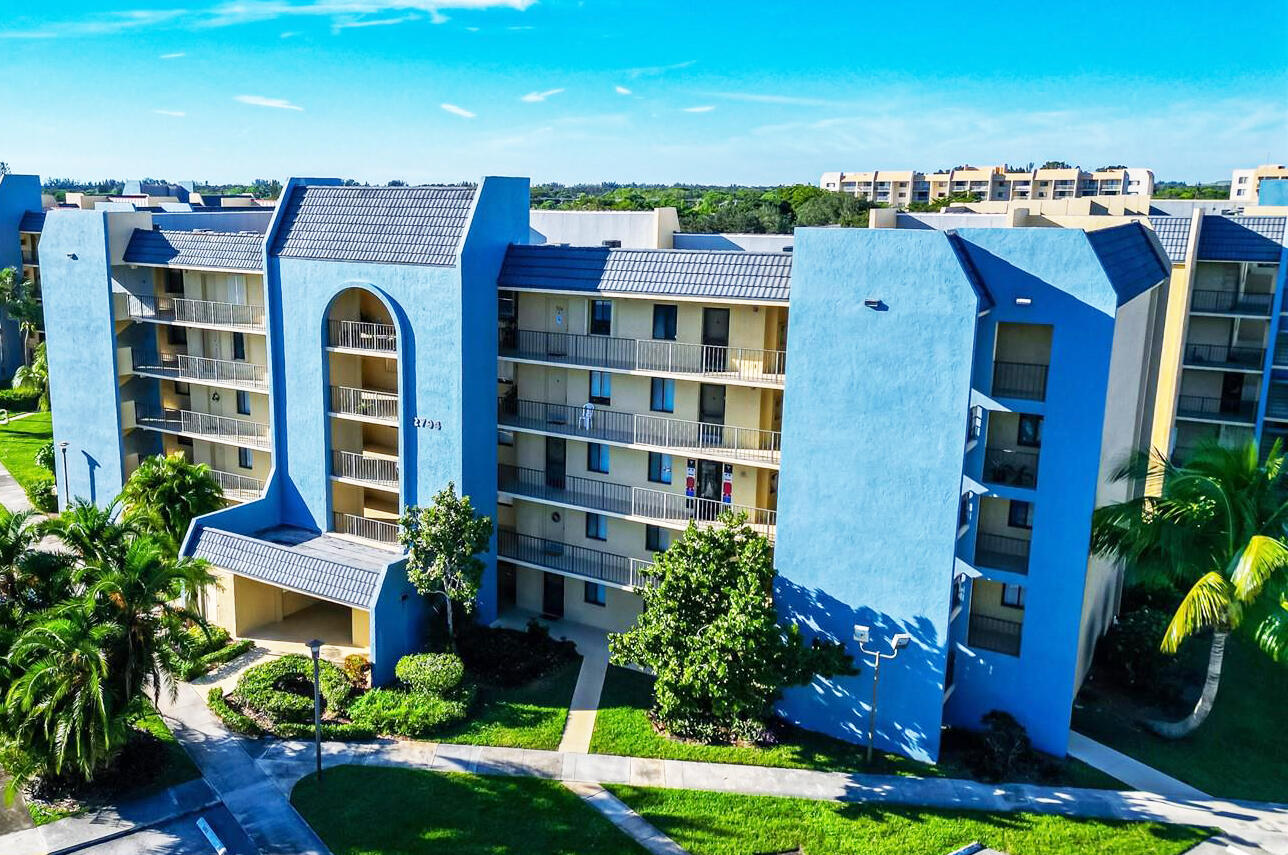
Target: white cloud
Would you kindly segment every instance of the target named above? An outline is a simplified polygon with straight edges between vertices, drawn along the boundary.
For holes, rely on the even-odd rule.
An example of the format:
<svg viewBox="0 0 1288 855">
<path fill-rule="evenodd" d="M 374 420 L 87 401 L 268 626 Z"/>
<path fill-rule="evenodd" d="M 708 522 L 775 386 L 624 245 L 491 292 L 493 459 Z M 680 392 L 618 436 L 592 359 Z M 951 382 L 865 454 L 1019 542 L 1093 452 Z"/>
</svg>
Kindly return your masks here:
<svg viewBox="0 0 1288 855">
<path fill-rule="evenodd" d="M 476 118 L 476 114 L 459 106 L 448 103 L 443 103 L 439 105 L 444 111 L 463 118 L 470 119 Z"/>
<path fill-rule="evenodd" d="M 614 87 L 615 92 L 620 95 L 631 95 L 633 91 L 628 88 L 620 85 Z"/>
<path fill-rule="evenodd" d="M 713 111 L 716 108 L 712 105 L 701 105 L 703 106 L 698 106 L 683 108 L 683 112 L 694 113 L 704 113 Z"/>
<path fill-rule="evenodd" d="M 161 115 L 173 117 L 185 117 L 186 113 L 183 111 L 179 111 L 160 109 L 155 109 L 151 112 Z"/>
<path fill-rule="evenodd" d="M 337 32 L 347 29 L 351 29 L 390 26 L 420 20 L 422 16 L 415 14 L 409 14 L 390 18 L 364 19 L 345 19 L 335 21 L 332 25 L 332 31 Z"/>
<path fill-rule="evenodd" d="M 256 95 L 236 95 L 234 100 L 248 105 L 285 110 L 302 111 L 305 109 L 285 99 L 272 98 Z"/>
<path fill-rule="evenodd" d="M 523 95 L 520 100 L 530 103 L 542 102 L 550 97 L 565 92 L 564 88 L 557 88 L 539 92 L 536 91 Z"/>
<path fill-rule="evenodd" d="M 686 68 L 693 65 L 697 62 L 696 58 L 668 65 L 641 67 L 626 69 L 625 73 L 632 78 L 661 75 L 667 72 Z"/>
<path fill-rule="evenodd" d="M 161 55 L 159 58 L 163 60 L 171 60 L 181 58 L 186 56 L 185 52 L 175 52 Z"/>
<path fill-rule="evenodd" d="M 843 102 L 825 99 L 765 93 L 733 92 L 714 92 L 706 94 L 723 99 L 755 103 L 807 106 L 820 106 L 835 107 L 844 106 Z"/>
</svg>

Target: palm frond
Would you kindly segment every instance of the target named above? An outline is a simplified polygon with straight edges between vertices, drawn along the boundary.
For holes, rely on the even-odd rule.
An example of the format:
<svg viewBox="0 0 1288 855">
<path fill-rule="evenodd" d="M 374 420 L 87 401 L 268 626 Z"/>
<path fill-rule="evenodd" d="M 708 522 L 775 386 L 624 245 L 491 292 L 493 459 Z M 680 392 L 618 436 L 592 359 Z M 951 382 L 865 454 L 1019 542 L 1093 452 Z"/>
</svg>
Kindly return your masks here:
<svg viewBox="0 0 1288 855">
<path fill-rule="evenodd" d="M 1160 647 L 1165 653 L 1176 653 L 1184 640 L 1206 629 L 1237 627 L 1241 616 L 1240 604 L 1233 594 L 1233 586 L 1219 572 L 1211 571 L 1202 576 L 1185 595 L 1167 629 Z"/>
<path fill-rule="evenodd" d="M 1288 568 L 1288 546 L 1283 541 L 1264 535 L 1254 535 L 1232 561 L 1228 576 L 1234 587 L 1234 594 L 1237 599 L 1245 603 L 1256 599 L 1266 584 L 1276 573 Z"/>
</svg>

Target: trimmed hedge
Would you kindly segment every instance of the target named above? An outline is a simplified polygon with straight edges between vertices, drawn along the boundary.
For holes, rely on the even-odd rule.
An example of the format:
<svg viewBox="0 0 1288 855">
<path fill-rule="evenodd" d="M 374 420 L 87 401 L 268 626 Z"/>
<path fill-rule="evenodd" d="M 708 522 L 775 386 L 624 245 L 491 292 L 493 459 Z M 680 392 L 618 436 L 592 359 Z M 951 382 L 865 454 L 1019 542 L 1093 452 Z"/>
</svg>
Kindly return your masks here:
<svg viewBox="0 0 1288 855">
<path fill-rule="evenodd" d="M 32 412 L 39 409 L 40 392 L 36 390 L 24 389 L 0 389 L 0 408 L 16 412 Z"/>
<path fill-rule="evenodd" d="M 435 694 L 384 689 L 374 689 L 365 693 L 353 703 L 350 714 L 354 722 L 376 731 L 410 737 L 424 737 L 448 725 L 461 721 L 466 717 L 469 707 L 469 699 L 447 699 Z"/>
<path fill-rule="evenodd" d="M 262 729 L 253 719 L 231 706 L 220 688 L 216 686 L 210 689 L 207 695 L 208 706 L 212 712 L 229 729 L 245 735 L 256 737 L 263 733 Z"/>
<path fill-rule="evenodd" d="M 314 662 L 308 657 L 297 654 L 291 654 L 247 669 L 238 680 L 232 696 L 248 710 L 266 717 L 276 725 L 293 722 L 298 723 L 310 723 L 313 716 L 312 683 Z M 333 715 L 345 713 L 355 688 L 342 670 L 332 663 L 324 660 L 320 664 L 320 691 L 328 709 Z M 293 685 L 301 691 L 293 691 L 287 687 Z"/>
<path fill-rule="evenodd" d="M 447 653 L 424 653 L 404 656 L 397 661 L 395 668 L 395 676 L 410 688 L 412 692 L 447 696 L 461 685 L 465 672 L 463 663 L 459 656 Z"/>
<path fill-rule="evenodd" d="M 366 740 L 375 738 L 376 732 L 369 727 L 355 723 L 323 722 L 321 728 L 322 739 L 328 741 Z M 315 732 L 314 724 L 310 722 L 306 724 L 296 723 L 282 723 L 274 726 L 274 734 L 285 739 L 313 739 Z"/>
<path fill-rule="evenodd" d="M 185 660 L 182 669 L 181 678 L 187 681 L 191 681 L 211 671 L 215 666 L 223 664 L 239 657 L 254 647 L 254 642 L 248 638 L 232 643 L 228 643 L 205 654 L 194 660 Z"/>
</svg>

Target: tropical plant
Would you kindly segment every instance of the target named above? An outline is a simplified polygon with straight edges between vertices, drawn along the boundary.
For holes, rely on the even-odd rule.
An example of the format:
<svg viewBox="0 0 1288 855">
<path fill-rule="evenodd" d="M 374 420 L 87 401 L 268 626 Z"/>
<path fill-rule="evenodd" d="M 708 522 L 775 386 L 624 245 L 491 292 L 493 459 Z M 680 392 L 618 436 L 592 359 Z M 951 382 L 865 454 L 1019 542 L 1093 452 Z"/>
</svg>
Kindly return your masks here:
<svg viewBox="0 0 1288 855">
<path fill-rule="evenodd" d="M 1277 439 L 1261 463 L 1255 441 L 1231 448 L 1212 442 L 1197 447 L 1183 464 L 1176 464 L 1160 454 L 1135 456 L 1115 473 L 1116 481 L 1148 481 L 1162 485 L 1158 495 L 1145 495 L 1098 509 L 1093 518 L 1092 547 L 1097 554 L 1124 561 L 1132 582 L 1147 587 L 1172 587 L 1185 592 L 1160 642 L 1162 651 L 1175 654 L 1184 640 L 1209 630 L 1213 632 L 1204 689 L 1191 713 L 1181 722 L 1151 722 L 1152 728 L 1165 737 L 1178 738 L 1195 731 L 1211 711 L 1220 683 L 1225 646 L 1230 632 L 1246 628 L 1264 651 L 1279 662 L 1288 658 L 1288 484 L 1285 480 L 1283 448 Z"/>
<path fill-rule="evenodd" d="M 131 520 L 123 519 L 120 510 L 121 503 L 119 497 L 103 507 L 81 498 L 73 499 L 59 516 L 48 523 L 48 527 L 75 556 L 81 565 L 99 564 L 116 560 L 123 555 L 130 542 L 139 532 L 138 526 Z"/>
<path fill-rule="evenodd" d="M 217 510 L 223 506 L 222 490 L 207 465 L 190 463 L 180 451 L 164 456 L 152 456 L 144 459 L 128 479 L 121 494 L 126 507 L 126 517 L 158 536 L 176 556 L 193 518 Z"/>
<path fill-rule="evenodd" d="M 49 410 L 49 377 L 46 346 L 46 342 L 42 342 L 36 347 L 34 358 L 30 363 L 19 367 L 13 375 L 13 388 L 38 393 L 39 397 L 39 405 L 42 410 Z"/>
<path fill-rule="evenodd" d="M 453 618 L 453 605 L 458 605 L 467 611 L 472 609 L 485 564 L 478 556 L 488 550 L 493 530 L 492 520 L 475 512 L 468 496 L 457 496 L 454 483 L 450 483 L 436 494 L 428 507 L 408 505 L 400 521 L 399 541 L 408 549 L 407 573 L 410 582 L 424 597 L 443 596 L 450 644 L 456 651 L 456 636 Z"/>
<path fill-rule="evenodd" d="M 773 703 L 785 686 L 806 684 L 817 675 L 855 674 L 852 661 L 840 644 L 817 639 L 806 645 L 796 625 L 781 627 L 773 601 L 774 565 L 769 540 L 746 524 L 746 517 L 725 512 L 715 526 L 701 528 L 691 526 L 643 572 L 647 582 L 639 588 L 644 608 L 630 631 L 608 636 L 613 658 L 618 664 L 647 666 L 658 676 L 654 684 L 654 713 L 673 734 L 701 738 L 730 739 L 757 735 L 770 715 Z"/>
<path fill-rule="evenodd" d="M 24 364 L 27 364 L 29 338 L 43 328 L 43 308 L 33 281 L 29 279 L 20 279 L 15 267 L 0 269 L 0 307 L 6 315 L 17 323 L 22 337 Z"/>
<path fill-rule="evenodd" d="M 37 520 L 35 512 L 30 510 L 14 512 L 0 506 L 0 605 L 8 606 L 15 605 L 20 601 L 25 567 L 43 533 L 41 524 Z"/>
</svg>

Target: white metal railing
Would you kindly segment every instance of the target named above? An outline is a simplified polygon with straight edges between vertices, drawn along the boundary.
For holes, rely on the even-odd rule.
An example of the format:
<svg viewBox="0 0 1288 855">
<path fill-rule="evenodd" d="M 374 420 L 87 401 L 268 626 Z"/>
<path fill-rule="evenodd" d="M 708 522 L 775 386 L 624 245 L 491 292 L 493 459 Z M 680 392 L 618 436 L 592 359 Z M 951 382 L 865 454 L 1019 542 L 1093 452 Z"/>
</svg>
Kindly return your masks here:
<svg viewBox="0 0 1288 855">
<path fill-rule="evenodd" d="M 358 515 L 338 512 L 333 512 L 333 528 L 336 532 L 382 543 L 397 543 L 399 526 L 395 523 L 363 517 Z"/>
<path fill-rule="evenodd" d="M 329 346 L 390 353 L 396 353 L 397 347 L 396 328 L 391 324 L 344 320 L 329 320 Z"/>
<path fill-rule="evenodd" d="M 337 450 L 333 452 L 332 475 L 392 487 L 399 486 L 399 469 L 397 461 L 384 458 L 372 457 L 349 451 Z"/>
<path fill-rule="evenodd" d="M 674 373 L 696 373 L 706 375 L 718 375 L 741 380 L 757 380 L 782 384 L 785 371 L 786 351 L 685 343 L 666 340 L 638 340 L 636 358 L 638 370 Z"/>
<path fill-rule="evenodd" d="M 270 448 L 269 428 L 266 424 L 193 411 L 142 407 L 136 406 L 136 422 L 139 426 L 173 432 L 216 441 L 232 440 L 234 444 L 266 449 Z"/>
<path fill-rule="evenodd" d="M 677 493 L 647 488 L 631 487 L 631 515 L 670 522 L 714 522 L 722 512 L 745 513 L 749 524 L 760 527 L 773 527 L 776 523 L 776 512 L 772 510 L 728 503 L 718 500 L 690 497 Z"/>
<path fill-rule="evenodd" d="M 261 480 L 238 474 L 210 468 L 210 473 L 222 489 L 225 498 L 240 501 L 244 501 L 259 498 L 263 489 L 263 484 Z"/>
<path fill-rule="evenodd" d="M 162 354 L 155 356 L 132 351 L 132 364 L 135 371 L 162 375 L 174 379 L 224 385 L 239 385 L 262 389 L 267 389 L 266 367 L 256 363 L 180 354 Z"/>
<path fill-rule="evenodd" d="M 640 414 L 634 414 L 634 443 L 657 446 L 684 451 L 718 451 L 728 456 L 744 459 L 777 462 L 781 448 L 781 432 L 717 424 Z"/>
<path fill-rule="evenodd" d="M 335 413 L 366 417 L 386 421 L 396 421 L 398 417 L 398 398 L 396 394 L 358 388 L 339 386 L 331 386 L 331 410 Z"/>
<path fill-rule="evenodd" d="M 127 298 L 127 311 L 130 317 L 142 320 L 153 320 L 260 331 L 265 327 L 263 306 L 162 296 L 142 296 L 130 294 Z"/>
</svg>

